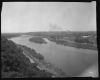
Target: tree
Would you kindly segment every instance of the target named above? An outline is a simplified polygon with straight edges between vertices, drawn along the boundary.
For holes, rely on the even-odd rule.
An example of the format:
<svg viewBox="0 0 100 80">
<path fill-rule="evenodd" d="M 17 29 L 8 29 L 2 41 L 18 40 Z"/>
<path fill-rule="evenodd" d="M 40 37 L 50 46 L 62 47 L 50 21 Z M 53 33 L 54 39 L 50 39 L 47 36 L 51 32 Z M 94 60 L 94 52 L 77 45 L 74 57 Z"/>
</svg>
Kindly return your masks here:
<svg viewBox="0 0 100 80">
<path fill-rule="evenodd" d="M 17 47 L 17 45 L 11 41 L 7 40 L 5 37 L 1 36 L 1 77 L 4 78 L 21 78 L 19 77 L 23 78 L 38 77 L 36 76 L 41 77 L 43 76 L 41 75 L 48 76 L 46 75 L 50 76 L 50 75 L 42 71 L 37 68 L 37 64 L 32 64 L 28 58 L 22 53 L 23 51 L 21 48 Z M 40 57 L 40 55 L 37 57 L 41 58 L 43 57 Z"/>
</svg>

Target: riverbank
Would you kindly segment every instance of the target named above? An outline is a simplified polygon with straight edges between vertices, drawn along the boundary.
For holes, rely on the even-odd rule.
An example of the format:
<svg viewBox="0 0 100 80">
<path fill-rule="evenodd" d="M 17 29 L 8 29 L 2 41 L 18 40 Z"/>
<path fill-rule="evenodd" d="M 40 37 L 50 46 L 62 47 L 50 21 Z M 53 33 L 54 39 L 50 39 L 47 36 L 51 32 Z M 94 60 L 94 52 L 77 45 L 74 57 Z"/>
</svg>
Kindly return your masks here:
<svg viewBox="0 0 100 80">
<path fill-rule="evenodd" d="M 1 78 L 33 78 L 38 77 L 43 78 L 50 77 L 51 79 L 52 75 L 50 72 L 46 72 L 45 70 L 41 70 L 38 68 L 37 67 L 36 63 L 31 63 L 29 56 L 28 57 L 22 53 L 25 53 L 26 54 L 24 50 L 18 46 L 16 45 L 18 44 L 16 44 L 10 40 L 9 41 L 6 37 L 2 36 L 1 37 L 1 44 L 2 42 L 1 47 Z"/>
<path fill-rule="evenodd" d="M 79 76 L 77 75 L 81 74 L 81 71 L 84 71 L 84 66 L 86 70 L 89 66 L 90 65 L 94 63 L 96 61 L 97 61 L 98 52 L 93 50 L 87 50 L 89 49 L 85 50 L 81 49 L 76 49 L 73 47 L 62 46 L 48 40 L 49 39 L 44 38 L 44 40 L 49 44 L 37 44 L 33 42 L 30 42 L 29 39 L 31 37 L 19 37 L 21 38 L 18 38 L 10 39 L 17 44 L 24 45 L 34 50 L 38 53 L 41 53 L 41 55 L 45 56 L 46 61 L 50 62 L 54 65 L 52 66 L 58 67 L 64 71 L 65 72 L 72 77 L 75 76 Z M 43 69 L 42 67 L 39 69 Z M 40 63 L 40 60 L 39 61 Z"/>
<path fill-rule="evenodd" d="M 86 49 L 97 50 L 97 46 L 93 46 L 89 44 L 76 43 L 76 42 L 69 41 L 59 40 L 60 39 L 56 40 L 58 39 L 53 39 L 49 37 L 48 39 L 47 37 L 47 39 L 56 43 L 56 44 L 60 44 L 61 45 L 73 47 L 78 48 Z"/>
<path fill-rule="evenodd" d="M 51 63 L 47 63 L 44 59 L 40 60 L 39 59 L 34 57 L 35 56 L 31 55 L 33 54 L 28 51 L 26 50 L 28 49 L 24 49 L 26 48 L 20 45 L 20 46 L 23 50 L 25 55 L 26 54 L 29 58 L 30 56 L 31 61 L 37 64 L 37 66 L 40 70 L 44 70 L 53 74 L 53 77 L 70 77 L 67 75 L 60 69 L 55 68 Z M 33 51 L 34 51 L 34 50 L 33 49 Z"/>
<path fill-rule="evenodd" d="M 95 45 L 84 43 L 80 43 L 73 41 L 60 39 L 58 38 L 59 39 L 48 37 L 47 38 L 47 39 L 56 43 L 56 44 L 60 44 L 61 45 L 73 47 L 77 48 L 88 49 L 93 50 L 97 50 L 97 45 Z M 35 37 L 37 36 L 34 37 L 29 39 L 29 41 L 37 43 L 41 43 L 42 45 L 42 43 L 47 44 L 47 42 L 43 39 L 44 38 L 39 36 Z"/>
</svg>

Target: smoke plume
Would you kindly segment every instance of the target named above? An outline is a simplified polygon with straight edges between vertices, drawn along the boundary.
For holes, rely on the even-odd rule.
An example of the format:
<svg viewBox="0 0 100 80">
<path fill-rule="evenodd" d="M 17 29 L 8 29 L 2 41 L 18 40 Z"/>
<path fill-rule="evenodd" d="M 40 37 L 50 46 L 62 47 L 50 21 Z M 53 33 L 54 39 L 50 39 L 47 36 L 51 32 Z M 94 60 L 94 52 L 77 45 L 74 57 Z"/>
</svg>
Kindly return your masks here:
<svg viewBox="0 0 100 80">
<path fill-rule="evenodd" d="M 48 30 L 51 31 L 62 31 L 62 28 L 57 26 L 56 24 L 49 24 L 50 29 Z"/>
</svg>

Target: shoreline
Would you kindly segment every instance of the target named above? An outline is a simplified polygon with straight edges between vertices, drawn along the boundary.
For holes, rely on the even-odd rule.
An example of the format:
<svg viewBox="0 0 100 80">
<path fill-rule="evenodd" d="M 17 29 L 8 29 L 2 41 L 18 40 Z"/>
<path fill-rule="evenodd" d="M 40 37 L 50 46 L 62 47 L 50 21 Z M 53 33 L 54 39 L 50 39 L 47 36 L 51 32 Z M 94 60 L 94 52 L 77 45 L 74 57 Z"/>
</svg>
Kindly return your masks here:
<svg viewBox="0 0 100 80">
<path fill-rule="evenodd" d="M 50 38 L 46 37 L 39 37 L 41 38 L 46 42 L 31 41 L 30 40 L 30 39 L 35 37 L 32 37 L 30 38 L 29 39 L 29 41 L 32 42 L 39 44 L 47 44 L 47 43 L 43 38 L 47 38 L 48 40 L 56 43 L 57 44 L 65 46 L 73 47 L 79 49 L 83 49 L 96 50 L 97 51 L 98 50 L 98 46 L 92 46 L 88 44 L 76 43 L 72 43 L 67 41 L 63 41 L 57 40 L 59 41 L 53 40 L 49 37 Z M 37 37 L 39 36 L 34 36 Z M 64 44 L 64 42 L 65 42 L 65 43 Z"/>
<path fill-rule="evenodd" d="M 84 44 L 78 43 L 73 43 L 66 41 L 58 41 L 60 40 L 56 41 L 58 40 L 53 40 L 49 38 L 46 38 L 50 41 L 55 42 L 55 43 L 60 45 L 73 47 L 79 49 L 83 49 L 96 50 L 97 51 L 98 50 L 97 46 L 93 46 Z"/>
<path fill-rule="evenodd" d="M 52 73 L 54 77 L 70 77 L 64 73 L 66 72 L 64 72 L 60 69 L 56 68 L 49 62 L 49 63 L 44 60 L 38 60 L 38 59 L 34 57 L 29 53 L 25 50 L 24 49 L 24 48 L 20 46 L 23 50 L 24 51 L 24 55 L 25 54 L 30 58 L 32 62 L 37 63 L 39 65 L 37 67 L 42 70 L 46 70 L 48 72 Z"/>
</svg>

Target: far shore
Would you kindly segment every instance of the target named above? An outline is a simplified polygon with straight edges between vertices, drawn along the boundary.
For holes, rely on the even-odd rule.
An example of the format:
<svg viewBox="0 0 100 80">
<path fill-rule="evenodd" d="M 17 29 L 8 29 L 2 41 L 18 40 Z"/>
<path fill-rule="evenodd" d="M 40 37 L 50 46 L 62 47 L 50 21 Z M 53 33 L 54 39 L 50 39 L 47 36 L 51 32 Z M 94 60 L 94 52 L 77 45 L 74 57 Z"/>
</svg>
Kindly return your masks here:
<svg viewBox="0 0 100 80">
<path fill-rule="evenodd" d="M 54 40 L 53 40 L 49 38 L 47 39 L 56 43 L 56 44 L 60 44 L 61 45 L 73 47 L 77 48 L 88 49 L 93 50 L 97 50 L 97 46 L 94 46 L 87 44 L 75 43 L 66 41 Z"/>
</svg>

